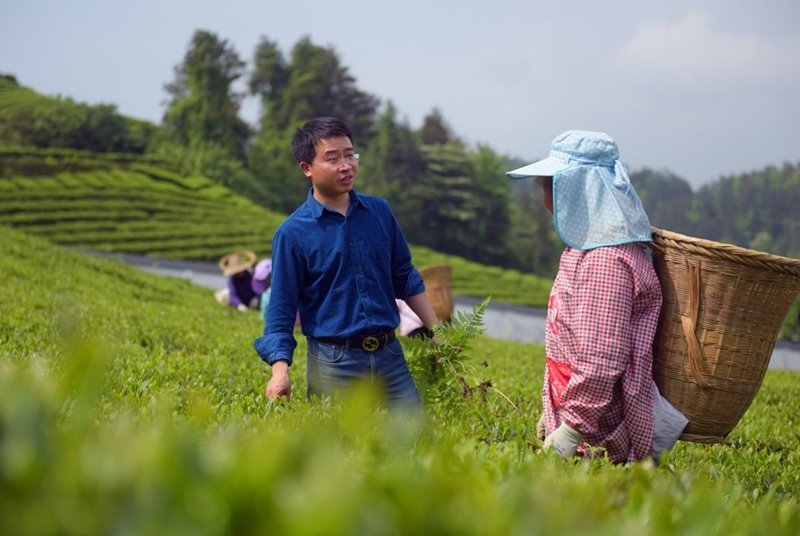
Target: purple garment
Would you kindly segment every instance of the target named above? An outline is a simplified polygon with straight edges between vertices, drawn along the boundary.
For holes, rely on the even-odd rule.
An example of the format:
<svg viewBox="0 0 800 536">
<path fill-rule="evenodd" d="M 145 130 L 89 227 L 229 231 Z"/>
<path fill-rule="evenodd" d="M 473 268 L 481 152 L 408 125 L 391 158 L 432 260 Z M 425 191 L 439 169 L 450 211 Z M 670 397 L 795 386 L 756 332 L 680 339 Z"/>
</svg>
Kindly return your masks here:
<svg viewBox="0 0 800 536">
<path fill-rule="evenodd" d="M 229 306 L 236 307 L 241 304 L 248 306 L 250 302 L 256 295 L 251 286 L 252 278 L 252 273 L 248 270 L 238 274 L 228 277 L 227 285 L 230 295 L 230 299 Z"/>
<path fill-rule="evenodd" d="M 264 259 L 256 264 L 251 284 L 252 288 L 256 295 L 260 296 L 270 287 L 271 279 L 271 274 L 272 264 L 271 259 Z"/>
</svg>

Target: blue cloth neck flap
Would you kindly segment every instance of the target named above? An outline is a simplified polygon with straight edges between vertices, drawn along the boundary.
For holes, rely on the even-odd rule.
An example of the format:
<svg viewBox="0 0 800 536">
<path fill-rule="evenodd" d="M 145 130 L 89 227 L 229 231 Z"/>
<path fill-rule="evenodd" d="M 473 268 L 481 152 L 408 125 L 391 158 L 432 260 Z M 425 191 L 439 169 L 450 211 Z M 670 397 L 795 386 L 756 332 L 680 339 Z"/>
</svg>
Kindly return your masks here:
<svg viewBox="0 0 800 536">
<path fill-rule="evenodd" d="M 582 163 L 573 156 L 571 164 L 553 176 L 553 205 L 555 229 L 560 238 L 570 247 L 587 250 L 599 247 L 651 240 L 651 226 L 642 204 L 631 183 L 624 164 L 620 160 Z"/>
</svg>

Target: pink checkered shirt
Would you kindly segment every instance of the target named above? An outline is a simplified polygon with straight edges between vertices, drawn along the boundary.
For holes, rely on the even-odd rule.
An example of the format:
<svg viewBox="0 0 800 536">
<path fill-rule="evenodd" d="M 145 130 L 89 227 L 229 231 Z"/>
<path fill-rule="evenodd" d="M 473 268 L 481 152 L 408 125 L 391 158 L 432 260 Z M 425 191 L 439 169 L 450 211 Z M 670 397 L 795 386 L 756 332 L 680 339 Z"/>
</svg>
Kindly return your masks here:
<svg viewBox="0 0 800 536">
<path fill-rule="evenodd" d="M 651 455 L 653 430 L 652 349 L 661 303 L 660 286 L 644 245 L 639 242 L 584 251 L 567 247 L 562 254 L 549 302 L 546 330 L 546 348 L 549 364 L 545 371 L 543 391 L 543 405 L 548 435 L 563 421 L 583 434 L 585 445 L 604 448 L 609 458 L 616 462 L 631 462 Z M 564 382 L 559 388 L 559 376 Z"/>
</svg>

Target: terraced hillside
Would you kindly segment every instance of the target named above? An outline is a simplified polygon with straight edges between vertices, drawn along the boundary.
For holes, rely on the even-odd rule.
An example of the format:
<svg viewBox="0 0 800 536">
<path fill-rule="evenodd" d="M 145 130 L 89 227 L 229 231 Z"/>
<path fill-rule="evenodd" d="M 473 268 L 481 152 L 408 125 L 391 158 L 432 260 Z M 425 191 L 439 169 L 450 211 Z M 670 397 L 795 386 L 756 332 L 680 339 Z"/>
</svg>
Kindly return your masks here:
<svg viewBox="0 0 800 536">
<path fill-rule="evenodd" d="M 5 150 L 0 151 L 0 224 L 10 225 L 30 233 L 46 237 L 56 243 L 107 252 L 121 251 L 158 257 L 184 259 L 215 259 L 234 248 L 249 248 L 263 255 L 269 253 L 271 236 L 283 217 L 262 208 L 204 177 L 187 176 L 167 163 L 132 157 L 99 155 L 68 150 Z"/>
<path fill-rule="evenodd" d="M 0 226 L 11 226 L 62 245 L 107 252 L 134 253 L 159 258 L 214 261 L 232 249 L 248 248 L 263 256 L 271 254 L 271 236 L 285 216 L 268 210 L 238 195 L 205 177 L 191 176 L 170 162 L 141 156 L 77 151 L 73 150 L 0 147 Z M 422 248 L 412 247 L 415 263 L 420 266 L 445 262 L 453 266 L 453 292 L 459 295 L 480 297 L 492 296 L 495 301 L 532 305 L 545 305 L 550 281 L 534 276 L 482 265 Z"/>
</svg>

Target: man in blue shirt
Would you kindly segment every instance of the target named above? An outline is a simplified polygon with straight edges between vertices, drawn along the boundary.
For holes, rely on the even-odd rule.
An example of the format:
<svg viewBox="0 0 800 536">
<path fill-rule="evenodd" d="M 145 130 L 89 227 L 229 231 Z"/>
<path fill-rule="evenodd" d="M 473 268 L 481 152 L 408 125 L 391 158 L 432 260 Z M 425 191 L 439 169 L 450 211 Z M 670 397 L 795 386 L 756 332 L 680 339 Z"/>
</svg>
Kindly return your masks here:
<svg viewBox="0 0 800 536">
<path fill-rule="evenodd" d="M 293 335 L 295 312 L 299 310 L 303 334 L 308 338 L 308 396 L 332 394 L 360 378 L 381 382 L 390 403 L 419 404 L 419 396 L 394 331 L 400 322 L 395 297 L 404 300 L 429 329 L 438 321 L 425 294 L 423 279 L 413 265 L 408 244 L 388 204 L 384 199 L 354 192 L 353 187 L 359 168 L 349 127 L 338 118 L 322 117 L 313 119 L 297 130 L 292 141 L 293 156 L 311 185 L 307 200 L 280 225 L 273 238 L 272 289 L 264 335 L 255 340 L 256 352 L 272 369 L 272 376 L 265 389 L 269 400 L 291 396 L 291 384 L 288 372 L 296 345 Z"/>
</svg>

